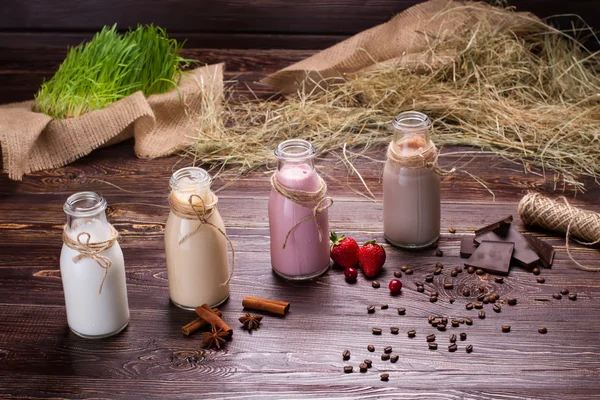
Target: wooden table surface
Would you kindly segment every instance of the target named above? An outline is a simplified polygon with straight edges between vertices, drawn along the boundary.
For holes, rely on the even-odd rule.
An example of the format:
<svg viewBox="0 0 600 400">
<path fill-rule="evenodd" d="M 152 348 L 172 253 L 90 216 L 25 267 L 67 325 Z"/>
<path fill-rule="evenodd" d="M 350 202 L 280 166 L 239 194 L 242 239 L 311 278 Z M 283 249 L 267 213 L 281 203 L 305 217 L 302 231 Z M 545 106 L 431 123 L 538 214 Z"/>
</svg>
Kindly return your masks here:
<svg viewBox="0 0 600 400">
<path fill-rule="evenodd" d="M 578 271 L 565 252 L 564 239 L 547 232 L 534 232 L 558 249 L 553 269 L 543 269 L 544 285 L 529 271 L 514 266 L 502 285 L 494 282 L 493 276 L 462 273 L 452 279 L 449 272 L 464 261 L 459 258 L 459 240 L 484 225 L 513 213 L 518 229 L 527 230 L 518 219 L 517 202 L 531 188 L 549 192 L 553 186 L 535 174 L 522 174 L 522 168 L 486 154 L 477 155 L 467 166 L 456 148 L 444 148 L 442 166 L 459 165 L 485 182 L 496 197 L 464 172 L 442 179 L 442 258 L 434 257 L 434 249 L 410 253 L 386 246 L 388 259 L 380 279 L 383 287 L 375 289 L 361 276 L 355 285 L 345 283 L 342 271 L 334 268 L 320 278 L 304 283 L 286 282 L 271 273 L 266 199 L 270 191 L 267 172 L 256 172 L 232 183 L 230 177 L 215 181 L 213 188 L 219 190 L 220 210 L 236 250 L 236 268 L 229 301 L 221 307 L 225 318 L 234 328 L 233 340 L 221 351 L 201 349 L 199 336 L 184 337 L 179 328 L 195 317 L 169 303 L 163 239 L 167 211 L 168 179 L 173 171 L 190 163 L 176 156 L 152 161 L 135 158 L 131 141 L 114 146 L 101 149 L 67 167 L 31 174 L 18 183 L 0 175 L 0 398 L 253 398 L 257 399 L 308 398 L 406 398 L 445 399 L 600 398 L 600 286 L 597 273 Z M 72 193 L 85 190 L 99 191 L 109 202 L 108 218 L 119 231 L 126 264 L 131 323 L 120 335 L 101 340 L 86 340 L 73 335 L 67 326 L 59 267 L 64 200 Z M 362 242 L 374 238 L 382 242 L 382 164 L 361 158 L 355 163 L 378 200 L 374 202 L 356 193 L 365 191 L 356 176 L 351 176 L 334 156 L 317 161 L 319 169 L 327 181 L 336 204 L 330 209 L 330 226 Z M 227 61 L 228 78 L 238 77 L 237 90 L 243 93 L 246 82 L 264 95 L 253 82 L 262 76 L 311 53 L 306 51 L 192 51 L 188 53 L 206 62 Z M 240 300 L 247 295 L 290 300 L 291 312 L 284 318 L 266 316 L 260 329 L 248 334 L 236 320 L 243 312 Z M 43 77 L 51 74 L 63 55 L 48 54 L 27 72 L 16 76 L 17 67 L 0 72 L 0 80 L 22 97 L 33 92 Z M 517 306 L 504 306 L 499 314 L 486 305 L 487 319 L 476 319 L 478 310 L 467 311 L 460 289 L 484 286 L 504 297 L 518 297 Z M 430 304 L 428 295 L 416 292 L 414 282 L 431 273 L 436 262 L 444 263 L 444 270 L 427 289 L 440 291 L 440 301 Z M 427 316 L 474 317 L 474 324 L 439 332 L 427 324 Z M 408 263 L 415 275 L 402 277 L 405 287 L 401 296 L 391 298 L 386 287 L 395 270 Z M 590 181 L 587 193 L 572 199 L 572 203 L 600 212 L 600 189 Z M 573 244 L 572 255 L 585 265 L 600 266 L 599 251 Z M 468 337 L 453 354 L 447 350 L 450 334 L 466 332 Z M 400 357 L 396 364 L 381 360 L 382 349 L 389 344 Z M 552 299 L 552 294 L 566 288 L 578 295 L 577 301 Z M 372 358 L 374 367 L 365 374 L 357 372 L 360 361 Z M 428 350 L 425 335 L 436 333 L 439 350 Z M 355 373 L 343 374 L 343 365 L 354 365 Z M 352 352 L 350 361 L 341 360 L 344 348 Z M 381 336 L 371 335 L 372 326 L 384 329 Z M 381 382 L 379 373 L 389 372 L 390 382 Z M 454 290 L 444 290 L 444 281 L 454 281 Z M 405 332 L 415 329 L 418 337 L 409 340 Z M 375 314 L 367 314 L 367 305 L 378 305 Z M 511 333 L 501 333 L 501 325 L 512 325 Z M 389 333 L 391 325 L 400 327 L 399 335 Z M 371 155 L 383 160 L 384 148 Z M 397 307 L 406 307 L 406 315 L 398 316 Z M 537 333 L 540 326 L 548 327 L 547 335 Z M 368 343 L 377 346 L 374 354 L 367 351 Z M 470 355 L 464 351 L 468 343 L 475 348 Z M 389 304 L 389 310 L 378 309 L 381 304 Z"/>
</svg>

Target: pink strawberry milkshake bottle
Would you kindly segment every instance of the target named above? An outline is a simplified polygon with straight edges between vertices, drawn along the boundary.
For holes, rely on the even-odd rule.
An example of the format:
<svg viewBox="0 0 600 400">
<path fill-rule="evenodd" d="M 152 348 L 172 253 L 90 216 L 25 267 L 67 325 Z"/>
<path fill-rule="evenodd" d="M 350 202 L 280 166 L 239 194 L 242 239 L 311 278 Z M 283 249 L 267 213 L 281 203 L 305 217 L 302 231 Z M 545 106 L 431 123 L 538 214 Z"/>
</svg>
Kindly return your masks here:
<svg viewBox="0 0 600 400">
<path fill-rule="evenodd" d="M 326 185 L 317 173 L 314 166 L 315 150 L 309 141 L 292 139 L 280 143 L 275 151 L 278 162 L 278 168 L 272 179 L 273 188 L 270 193 L 268 209 L 269 217 L 271 261 L 273 269 L 277 274 L 287 279 L 298 280 L 308 279 L 321 275 L 328 269 L 330 261 L 328 212 L 327 208 L 332 204 L 332 200 L 326 196 Z M 311 201 L 302 201 L 308 197 Z M 318 210 L 314 215 L 314 210 Z"/>
</svg>

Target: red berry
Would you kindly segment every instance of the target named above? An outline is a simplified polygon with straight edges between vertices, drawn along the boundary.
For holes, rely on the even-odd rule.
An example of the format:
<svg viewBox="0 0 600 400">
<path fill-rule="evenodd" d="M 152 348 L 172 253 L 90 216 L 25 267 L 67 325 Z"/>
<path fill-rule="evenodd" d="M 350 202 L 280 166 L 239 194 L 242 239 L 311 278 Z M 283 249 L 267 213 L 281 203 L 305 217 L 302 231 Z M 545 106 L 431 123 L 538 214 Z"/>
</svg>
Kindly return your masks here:
<svg viewBox="0 0 600 400">
<path fill-rule="evenodd" d="M 337 265 L 344 267 L 356 267 L 358 264 L 358 257 L 359 247 L 356 241 L 352 238 L 339 235 L 335 232 L 330 232 L 330 239 L 332 243 L 330 256 Z"/>
<path fill-rule="evenodd" d="M 359 250 L 358 257 L 360 264 L 366 277 L 371 278 L 375 278 L 380 273 L 381 269 L 385 262 L 386 258 L 386 254 L 384 248 L 373 240 L 365 243 Z"/>
<path fill-rule="evenodd" d="M 345 278 L 347 282 L 352 283 L 356 281 L 358 274 L 358 270 L 352 267 L 347 267 L 344 272 Z"/>
<path fill-rule="evenodd" d="M 389 289 L 392 295 L 396 295 L 400 293 L 402 288 L 402 283 L 400 280 L 396 279 L 392 279 L 389 284 Z"/>
</svg>

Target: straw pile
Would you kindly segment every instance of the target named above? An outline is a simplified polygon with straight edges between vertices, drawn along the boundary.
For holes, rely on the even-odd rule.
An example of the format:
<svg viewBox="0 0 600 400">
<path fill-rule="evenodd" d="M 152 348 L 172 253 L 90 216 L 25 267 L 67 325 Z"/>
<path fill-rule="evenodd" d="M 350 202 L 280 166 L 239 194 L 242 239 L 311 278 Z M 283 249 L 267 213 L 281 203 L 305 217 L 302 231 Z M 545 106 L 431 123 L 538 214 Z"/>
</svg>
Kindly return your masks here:
<svg viewBox="0 0 600 400">
<path fill-rule="evenodd" d="M 311 141 L 319 153 L 337 152 L 346 146 L 359 153 L 381 148 L 379 159 L 384 159 L 384 145 L 390 141 L 389 123 L 396 113 L 414 109 L 428 114 L 434 122 L 434 141 L 439 145 L 467 145 L 490 150 L 506 159 L 521 163 L 526 171 L 537 170 L 580 190 L 584 189 L 583 177 L 593 177 L 596 183 L 600 168 L 600 55 L 587 50 L 582 44 L 548 25 L 532 19 L 502 31 L 483 20 L 469 30 L 468 34 L 442 42 L 431 41 L 431 54 L 447 61 L 437 65 L 382 64 L 334 82 L 321 82 L 316 89 L 273 101 L 226 102 L 225 108 L 205 116 L 196 143 L 191 150 L 199 161 L 218 167 L 230 166 L 235 172 L 245 173 L 273 161 L 272 151 L 280 141 L 290 138 L 303 138 Z M 509 9 L 489 8 L 495 12 L 514 12 Z"/>
</svg>

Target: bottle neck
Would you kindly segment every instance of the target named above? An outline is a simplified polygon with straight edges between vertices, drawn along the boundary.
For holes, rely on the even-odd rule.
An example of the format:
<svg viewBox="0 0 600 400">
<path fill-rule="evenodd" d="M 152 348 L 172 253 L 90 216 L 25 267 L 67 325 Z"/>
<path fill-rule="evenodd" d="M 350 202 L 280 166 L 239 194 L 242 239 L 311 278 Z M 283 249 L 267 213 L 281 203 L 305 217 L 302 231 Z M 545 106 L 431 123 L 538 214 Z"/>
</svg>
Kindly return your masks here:
<svg viewBox="0 0 600 400">
<path fill-rule="evenodd" d="M 187 167 L 177 171 L 171 176 L 170 185 L 173 195 L 178 201 L 188 204 L 191 198 L 193 203 L 195 204 L 204 202 L 207 205 L 213 203 L 213 196 L 210 189 L 211 181 L 210 175 L 203 169 L 195 167 Z M 202 201 L 198 198 L 196 196 L 200 197 Z"/>
<path fill-rule="evenodd" d="M 402 113 L 395 117 L 392 124 L 394 131 L 394 137 L 393 141 L 394 151 L 398 154 L 408 156 L 420 153 L 431 145 L 431 122 L 425 114 L 419 112 L 412 111 Z"/>
<path fill-rule="evenodd" d="M 315 191 L 319 189 L 319 179 L 315 170 L 314 159 L 316 152 L 311 143 L 305 140 L 296 139 L 292 139 L 280 143 L 275 152 L 278 162 L 278 169 L 276 177 L 280 184 L 294 190 Z"/>
<path fill-rule="evenodd" d="M 91 242 L 96 242 L 108 240 L 111 234 L 105 211 L 107 206 L 106 200 L 96 193 L 92 192 L 79 192 L 69 197 L 65 203 L 63 208 L 67 216 L 66 231 L 76 241 L 79 234 L 85 232 L 89 234 Z"/>
</svg>

